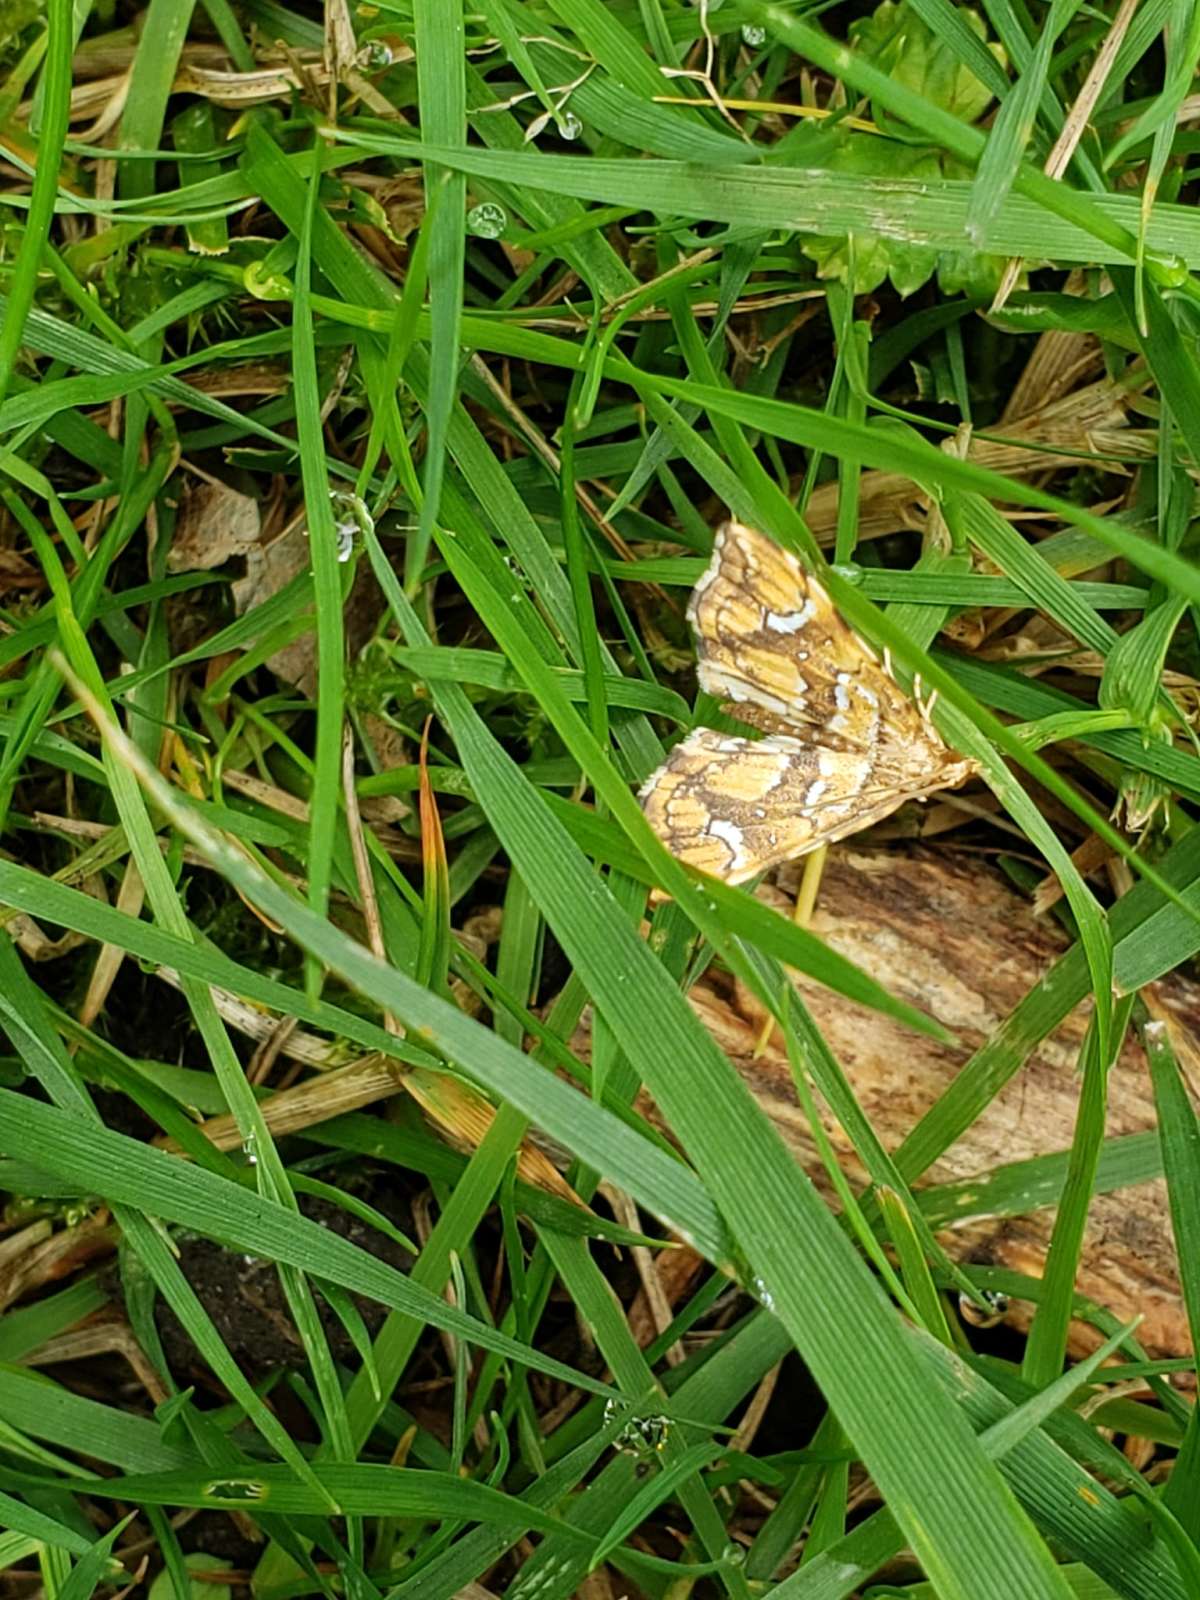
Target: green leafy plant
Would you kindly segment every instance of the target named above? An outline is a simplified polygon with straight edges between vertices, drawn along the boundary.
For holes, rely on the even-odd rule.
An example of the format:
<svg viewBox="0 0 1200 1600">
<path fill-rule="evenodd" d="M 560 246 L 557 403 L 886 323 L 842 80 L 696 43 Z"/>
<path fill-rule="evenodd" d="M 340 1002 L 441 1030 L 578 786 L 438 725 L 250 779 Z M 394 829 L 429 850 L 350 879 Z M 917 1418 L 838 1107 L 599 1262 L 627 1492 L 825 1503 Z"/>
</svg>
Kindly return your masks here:
<svg viewBox="0 0 1200 1600">
<path fill-rule="evenodd" d="M 857 294 L 869 293 L 888 280 L 901 296 L 910 296 L 936 275 L 939 288 L 946 295 L 964 294 L 982 300 L 995 291 L 1004 265 L 1003 259 L 973 250 L 939 250 L 903 238 L 901 228 L 883 234 L 866 227 L 842 237 L 809 237 L 803 244 L 804 253 L 816 263 L 819 277 L 845 283 Z M 947 36 L 935 32 L 907 0 L 884 0 L 871 16 L 851 24 L 848 33 L 856 51 L 894 82 L 949 115 L 967 123 L 977 123 L 994 99 L 994 91 L 978 78 Z M 898 137 L 884 109 L 872 105 L 880 131 L 874 135 L 839 126 L 831 136 L 832 148 L 821 152 L 820 166 L 843 177 L 848 184 L 867 178 L 899 179 L 914 182 L 966 175 L 966 171 L 935 148 Z M 953 7 L 952 16 L 982 42 L 987 40 L 986 23 L 976 11 Z M 988 47 L 1002 68 L 1005 58 L 1003 48 L 994 42 Z"/>
</svg>

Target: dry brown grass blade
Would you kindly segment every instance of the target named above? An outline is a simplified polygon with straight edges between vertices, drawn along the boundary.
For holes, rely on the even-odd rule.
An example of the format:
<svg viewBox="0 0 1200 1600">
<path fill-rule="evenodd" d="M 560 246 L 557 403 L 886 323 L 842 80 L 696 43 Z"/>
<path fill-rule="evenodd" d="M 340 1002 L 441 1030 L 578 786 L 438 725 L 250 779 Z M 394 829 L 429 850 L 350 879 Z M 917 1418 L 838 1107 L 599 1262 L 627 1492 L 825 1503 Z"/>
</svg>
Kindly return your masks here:
<svg viewBox="0 0 1200 1600">
<path fill-rule="evenodd" d="M 633 1245 L 630 1250 L 641 1284 L 639 1302 L 644 1303 L 649 1316 L 649 1334 L 655 1338 L 665 1332 L 672 1320 L 672 1300 L 661 1271 L 675 1252 L 652 1251 L 641 1245 Z M 643 1233 L 645 1228 L 633 1198 L 613 1185 L 602 1182 L 600 1191 L 608 1201 L 618 1222 L 631 1233 Z M 666 1349 L 665 1358 L 669 1366 L 678 1366 L 686 1356 L 681 1344 L 677 1342 Z"/>
<path fill-rule="evenodd" d="M 72 931 L 67 931 L 57 938 L 51 938 L 34 918 L 25 913 L 10 911 L 1 924 L 26 957 L 32 961 L 39 963 L 56 960 L 72 952 L 88 941 L 84 937 Z"/>
<path fill-rule="evenodd" d="M 1021 480 L 1065 466 L 1080 466 L 1081 458 L 1096 455 L 1152 456 L 1153 439 L 1128 426 L 1129 391 L 1103 378 L 1045 404 L 1003 427 L 1004 438 L 973 436 L 968 454 L 971 463 Z M 867 540 L 906 530 L 924 531 L 928 515 L 927 500 L 911 479 L 898 474 L 872 470 L 861 474 L 858 539 Z M 804 512 L 817 541 L 830 545 L 836 537 L 838 485 L 830 482 L 814 491 Z M 1108 470 L 1121 470 L 1118 462 L 1107 461 Z"/>
<path fill-rule="evenodd" d="M 1091 335 L 1057 331 L 1041 334 L 1010 396 L 997 427 L 1003 430 L 1038 411 L 1042 407 L 1056 402 L 1103 371 L 1103 354 L 1099 344 Z"/>
<path fill-rule="evenodd" d="M 404 1086 L 428 1117 L 456 1147 L 471 1153 L 477 1148 L 491 1128 L 495 1115 L 494 1108 L 477 1090 L 449 1073 L 436 1073 L 417 1068 L 406 1073 Z M 517 1174 L 523 1181 L 579 1206 L 583 1203 L 546 1155 L 527 1139 L 517 1155 Z"/>
<path fill-rule="evenodd" d="M 280 1054 L 320 1070 L 322 1076 L 286 1090 L 264 1103 L 264 1115 L 273 1133 L 294 1132 L 402 1090 L 407 1091 L 452 1145 L 470 1153 L 488 1132 L 495 1115 L 492 1105 L 475 1090 L 452 1075 L 414 1066 L 401 1067 L 378 1056 L 359 1056 L 352 1047 L 295 1028 L 281 1044 Z M 210 991 L 219 1014 L 231 1027 L 260 1042 L 271 1037 L 278 1019 L 230 992 L 214 987 Z M 577 1204 L 581 1203 L 548 1157 L 527 1140 L 518 1156 L 518 1174 L 525 1182 Z M 226 1116 L 202 1125 L 208 1136 L 215 1127 L 223 1149 L 237 1131 Z M 159 968 L 156 975 L 179 988 L 179 975 L 170 968 Z"/>
<path fill-rule="evenodd" d="M 281 1138 L 385 1099 L 407 1088 L 405 1071 L 399 1064 L 374 1053 L 341 1068 L 330 1071 L 275 1094 L 262 1102 L 263 1117 L 272 1135 Z M 220 1150 L 238 1149 L 244 1141 L 232 1116 L 225 1114 L 199 1123 L 200 1131 Z M 155 1142 L 175 1155 L 182 1153 L 177 1141 L 164 1137 Z"/>
<path fill-rule="evenodd" d="M 126 957 L 126 952 L 116 945 L 104 944 L 99 950 L 79 1013 L 79 1020 L 86 1027 L 90 1027 L 103 1011 L 113 984 Z M 121 913 L 135 918 L 140 915 L 145 896 L 144 885 L 136 863 L 131 857 L 126 863 L 117 897 L 116 908 Z"/>
<path fill-rule="evenodd" d="M 43 1367 L 76 1360 L 92 1360 L 98 1356 L 117 1355 L 126 1362 L 154 1405 L 162 1404 L 168 1397 L 168 1393 L 124 1318 L 110 1311 L 100 1313 L 77 1327 L 48 1341 L 21 1358 L 21 1364 L 30 1367 Z"/>
<path fill-rule="evenodd" d="M 1095 835 L 1090 835 L 1070 853 L 1072 861 L 1081 875 L 1085 878 L 1096 872 L 1112 858 L 1114 853 L 1109 845 Z M 1044 915 L 1062 900 L 1064 892 L 1060 881 L 1056 874 L 1050 873 L 1034 889 L 1031 904 L 1036 915 Z"/>
<path fill-rule="evenodd" d="M 111 1221 L 107 1210 L 100 1209 L 76 1225 L 51 1232 L 51 1223 L 44 1219 L 6 1240 L 0 1246 L 0 1311 L 27 1295 L 70 1277 L 93 1260 L 111 1253 L 119 1240 L 119 1231 Z"/>
<path fill-rule="evenodd" d="M 1061 131 L 1045 163 L 1045 173 L 1056 180 L 1064 175 L 1103 90 L 1140 0 L 1121 0 L 1121 4 L 1081 89 L 1065 120 Z M 1008 262 L 993 304 L 994 311 L 1002 308 L 1017 283 L 1023 264 L 1018 257 Z"/>
</svg>

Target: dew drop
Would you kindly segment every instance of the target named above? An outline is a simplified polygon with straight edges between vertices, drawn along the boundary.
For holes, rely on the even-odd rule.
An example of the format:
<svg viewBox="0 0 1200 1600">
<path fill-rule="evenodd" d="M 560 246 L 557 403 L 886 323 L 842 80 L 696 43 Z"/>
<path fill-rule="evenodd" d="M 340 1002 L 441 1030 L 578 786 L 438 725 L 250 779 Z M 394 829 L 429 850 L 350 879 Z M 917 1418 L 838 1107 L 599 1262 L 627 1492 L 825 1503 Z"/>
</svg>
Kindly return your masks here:
<svg viewBox="0 0 1200 1600">
<path fill-rule="evenodd" d="M 362 71 L 381 71 L 392 65 L 396 57 L 391 48 L 384 40 L 373 40 L 364 45 L 358 52 L 355 65 Z"/>
<path fill-rule="evenodd" d="M 1177 254 L 1153 252 L 1147 252 L 1146 259 L 1160 285 L 1167 288 L 1180 288 L 1189 280 L 1190 272 L 1186 259 Z"/>
<path fill-rule="evenodd" d="M 762 1306 L 770 1312 L 775 1313 L 776 1305 L 773 1295 L 762 1278 L 755 1274 L 750 1281 L 750 1290 Z"/>
<path fill-rule="evenodd" d="M 492 240 L 500 238 L 508 226 L 508 215 L 503 207 L 494 202 L 486 201 L 476 205 L 468 212 L 466 220 L 469 231 L 477 237 Z"/>
</svg>

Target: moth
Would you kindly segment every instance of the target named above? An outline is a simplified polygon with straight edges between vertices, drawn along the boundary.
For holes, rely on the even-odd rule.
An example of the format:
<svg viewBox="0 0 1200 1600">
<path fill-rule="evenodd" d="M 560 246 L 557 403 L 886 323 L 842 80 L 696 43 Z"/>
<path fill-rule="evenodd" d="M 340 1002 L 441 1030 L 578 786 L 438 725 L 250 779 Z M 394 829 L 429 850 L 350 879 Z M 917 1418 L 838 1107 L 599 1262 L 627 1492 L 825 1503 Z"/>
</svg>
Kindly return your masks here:
<svg viewBox="0 0 1200 1600">
<path fill-rule="evenodd" d="M 677 744 L 639 793 L 644 813 L 678 859 L 730 884 L 742 883 L 769 868 L 851 835 L 894 812 L 903 802 L 959 785 L 977 770 L 976 763 L 948 749 L 922 708 L 903 692 L 873 651 L 842 619 L 825 589 L 794 556 L 764 534 L 741 523 L 728 522 L 717 532 L 711 564 L 694 588 L 687 614 L 696 639 L 700 686 L 724 701 L 726 713 L 762 732 L 757 740 L 700 727 Z"/>
</svg>

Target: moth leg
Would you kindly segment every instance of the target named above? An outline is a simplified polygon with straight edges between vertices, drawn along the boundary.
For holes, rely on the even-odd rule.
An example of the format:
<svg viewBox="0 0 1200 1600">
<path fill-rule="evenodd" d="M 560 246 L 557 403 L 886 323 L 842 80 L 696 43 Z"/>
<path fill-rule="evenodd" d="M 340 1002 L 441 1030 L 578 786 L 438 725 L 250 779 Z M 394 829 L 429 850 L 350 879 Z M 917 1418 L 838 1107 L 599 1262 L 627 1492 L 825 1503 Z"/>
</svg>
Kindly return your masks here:
<svg viewBox="0 0 1200 1600">
<path fill-rule="evenodd" d="M 822 844 L 807 855 L 794 909 L 792 921 L 799 927 L 807 929 L 811 921 L 829 848 L 827 844 Z M 766 1050 L 772 1038 L 776 1025 L 774 1017 L 768 1014 L 761 1032 L 752 1052 L 752 1059 L 758 1059 Z"/>
<path fill-rule="evenodd" d="M 815 908 L 829 846 L 823 843 L 807 857 L 793 913 L 793 921 L 799 927 L 807 929 L 810 925 Z"/>
</svg>

